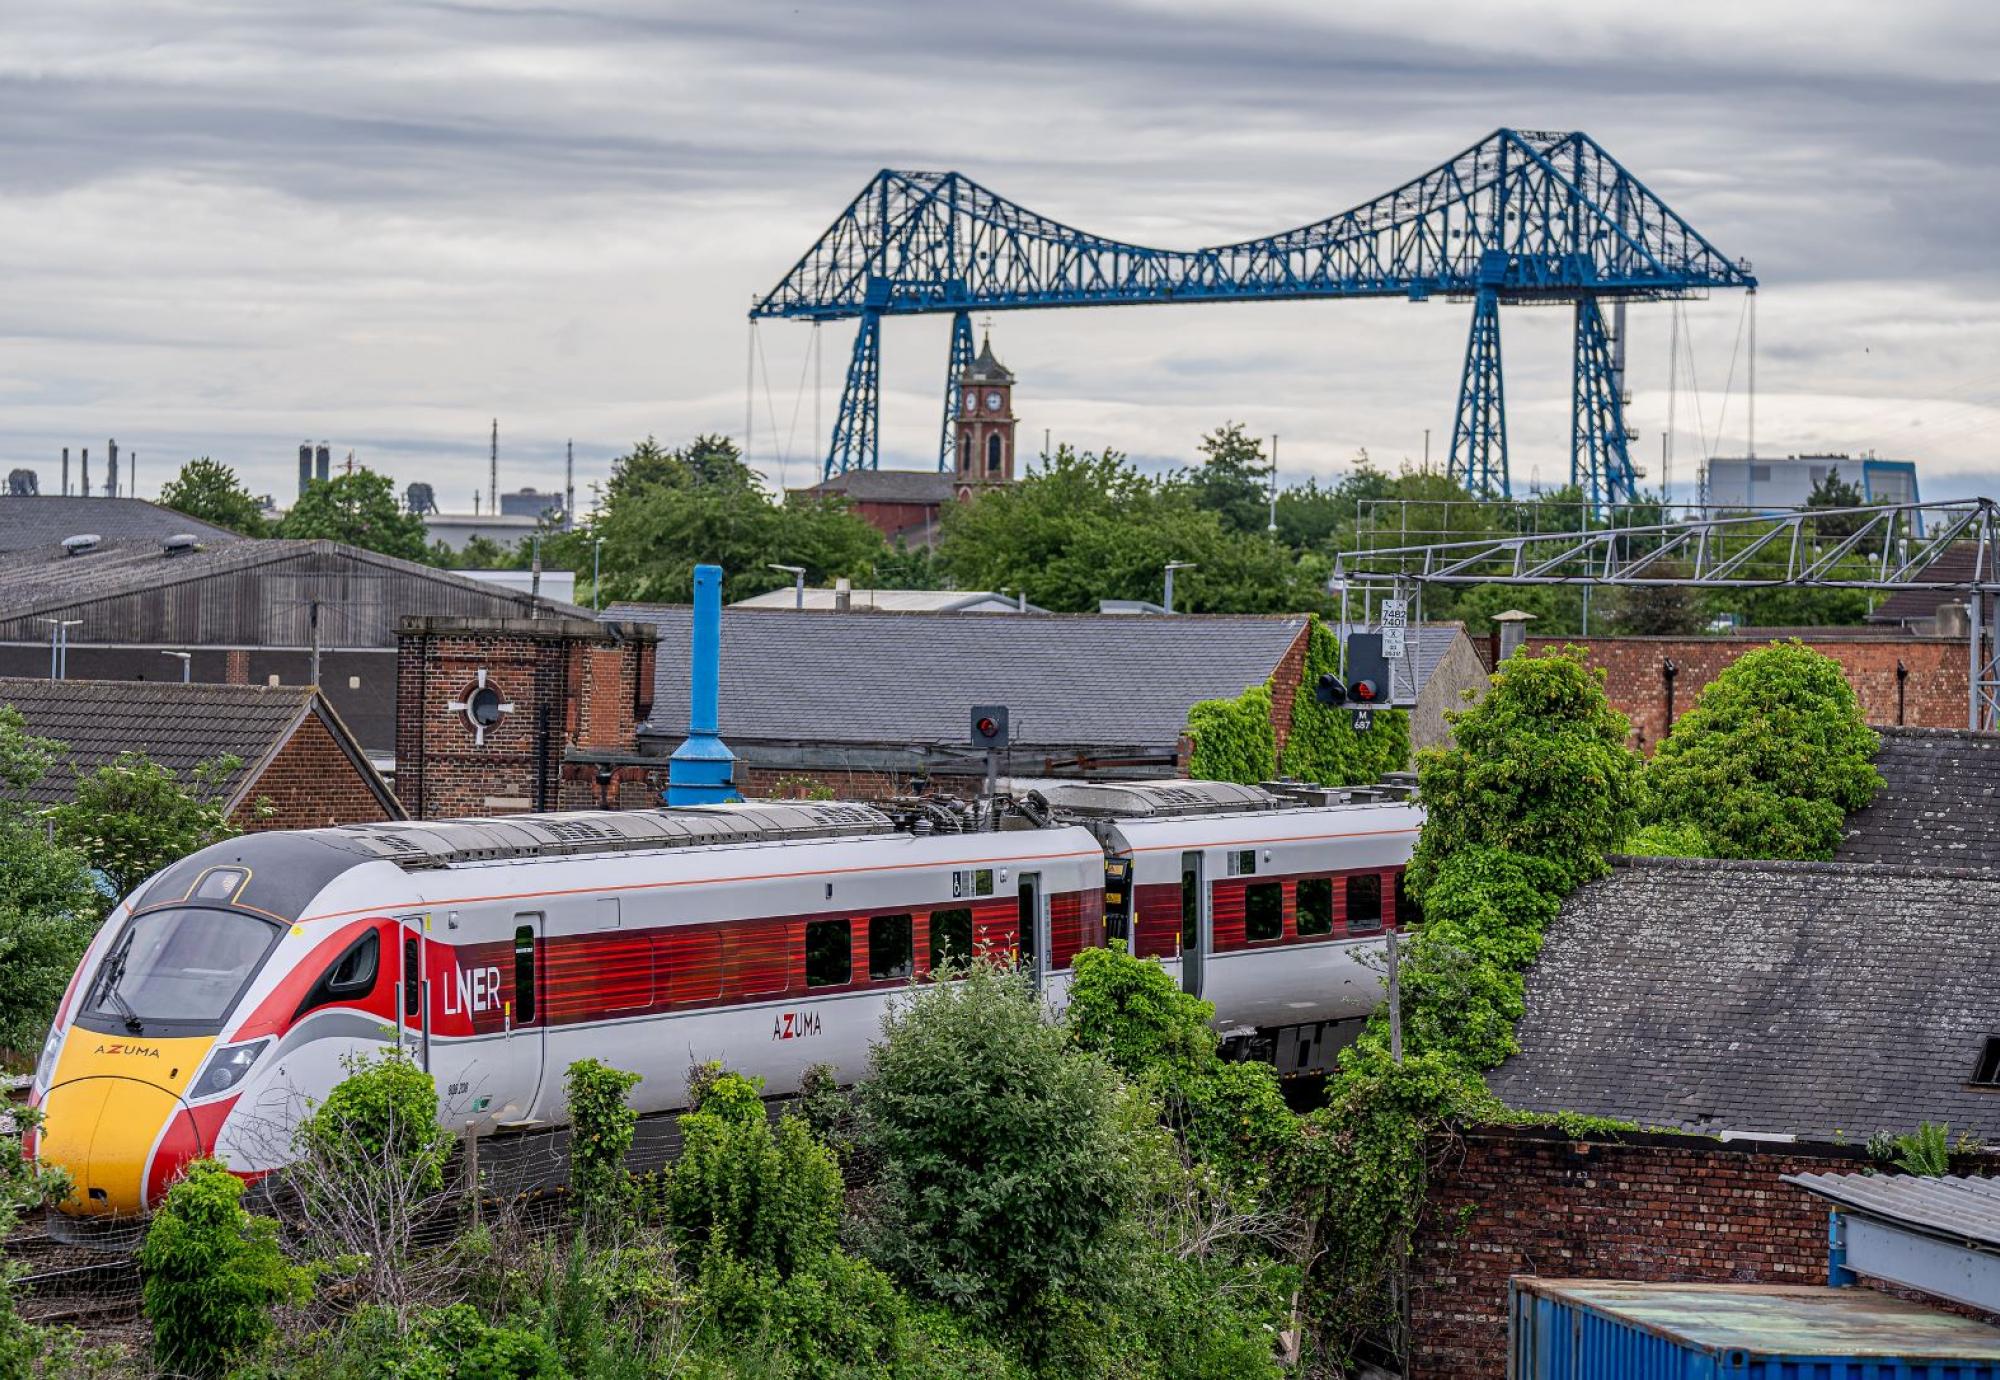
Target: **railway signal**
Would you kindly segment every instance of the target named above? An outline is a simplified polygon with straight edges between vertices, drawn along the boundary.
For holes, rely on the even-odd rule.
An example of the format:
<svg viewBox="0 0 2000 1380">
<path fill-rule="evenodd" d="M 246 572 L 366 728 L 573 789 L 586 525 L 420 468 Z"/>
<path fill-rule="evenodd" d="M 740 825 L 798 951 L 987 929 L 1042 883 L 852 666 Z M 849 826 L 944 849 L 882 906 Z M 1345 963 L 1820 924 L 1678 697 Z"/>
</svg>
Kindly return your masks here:
<svg viewBox="0 0 2000 1380">
<path fill-rule="evenodd" d="M 1386 707 L 1390 701 L 1390 667 L 1384 652 L 1382 633 L 1352 633 L 1348 638 L 1345 658 L 1346 678 L 1328 672 L 1320 676 L 1314 691 L 1318 703 L 1331 707 L 1345 707 L 1356 711 L 1353 729 L 1367 732 L 1372 726 L 1372 710 L 1378 707 Z"/>
</svg>

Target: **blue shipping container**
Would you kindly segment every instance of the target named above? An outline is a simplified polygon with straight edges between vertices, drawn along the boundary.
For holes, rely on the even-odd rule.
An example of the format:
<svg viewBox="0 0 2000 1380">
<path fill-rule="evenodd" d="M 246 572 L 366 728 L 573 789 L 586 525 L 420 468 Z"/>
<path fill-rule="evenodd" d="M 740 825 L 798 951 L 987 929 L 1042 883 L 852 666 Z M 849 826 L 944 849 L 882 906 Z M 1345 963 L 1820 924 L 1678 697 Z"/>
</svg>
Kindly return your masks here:
<svg viewBox="0 0 2000 1380">
<path fill-rule="evenodd" d="M 2000 1329 L 1860 1288 L 1637 1283 L 1521 1277 L 1511 1284 L 1509 1380 L 2000 1380 Z"/>
</svg>

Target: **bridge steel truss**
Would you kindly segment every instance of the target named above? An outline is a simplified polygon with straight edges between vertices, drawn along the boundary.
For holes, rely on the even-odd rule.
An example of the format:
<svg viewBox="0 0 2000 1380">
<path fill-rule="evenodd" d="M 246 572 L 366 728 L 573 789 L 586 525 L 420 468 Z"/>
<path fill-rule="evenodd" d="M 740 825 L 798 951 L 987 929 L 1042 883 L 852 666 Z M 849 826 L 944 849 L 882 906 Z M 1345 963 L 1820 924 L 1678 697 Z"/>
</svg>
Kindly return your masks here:
<svg viewBox="0 0 2000 1380">
<path fill-rule="evenodd" d="M 1351 550 L 1336 556 L 1335 581 L 1347 587 L 1421 590 L 1428 585 L 1577 585 L 1603 588 L 1670 586 L 1704 589 L 1819 588 L 1888 592 L 1914 590 L 1963 595 L 1968 608 L 1968 728 L 2000 732 L 2000 503 L 1980 498 L 1961 501 L 1694 519 L 1686 522 L 1593 528 L 1559 533 L 1498 534 L 1480 539 Z M 1940 558 L 1955 550 L 1957 557 L 1945 567 Z"/>
<path fill-rule="evenodd" d="M 1622 356 L 1606 329 L 1600 303 L 1699 297 L 1714 289 L 1756 289 L 1746 263 L 1727 258 L 1585 133 L 1501 130 L 1393 191 L 1334 216 L 1263 238 L 1193 250 L 1164 250 L 1089 234 L 1033 212 L 956 172 L 881 171 L 751 311 L 752 319 L 859 320 L 853 357 L 825 465 L 827 476 L 877 464 L 881 322 L 887 316 L 953 313 L 953 366 L 972 311 L 1229 301 L 1445 296 L 1474 303 L 1449 471 L 1476 494 L 1510 495 L 1498 325 L 1500 305 L 1571 304 L 1576 312 L 1571 482 L 1608 502 L 1630 500 L 1636 483 L 1622 417 Z M 948 377 L 939 463 L 949 469 L 957 374 Z"/>
</svg>

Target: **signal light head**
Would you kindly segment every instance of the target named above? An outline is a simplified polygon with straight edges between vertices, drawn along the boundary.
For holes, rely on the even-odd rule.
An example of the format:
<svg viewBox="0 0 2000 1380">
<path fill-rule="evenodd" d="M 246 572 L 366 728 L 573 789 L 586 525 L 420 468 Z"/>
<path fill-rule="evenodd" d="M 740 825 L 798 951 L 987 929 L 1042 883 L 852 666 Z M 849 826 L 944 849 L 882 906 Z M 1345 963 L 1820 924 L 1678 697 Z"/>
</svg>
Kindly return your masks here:
<svg viewBox="0 0 2000 1380">
<path fill-rule="evenodd" d="M 1358 702 L 1366 704 L 1373 703 L 1378 699 L 1378 688 L 1372 680 L 1360 679 L 1355 682 L 1350 689 L 1351 697 Z"/>
<path fill-rule="evenodd" d="M 996 735 L 998 730 L 998 724 L 990 717 L 982 717 L 977 724 L 977 731 L 983 737 L 990 738 Z"/>
<path fill-rule="evenodd" d="M 1337 707 L 1345 702 L 1349 695 L 1348 688 L 1337 675 L 1327 673 L 1320 676 L 1315 687 L 1315 700 L 1322 705 Z"/>
</svg>

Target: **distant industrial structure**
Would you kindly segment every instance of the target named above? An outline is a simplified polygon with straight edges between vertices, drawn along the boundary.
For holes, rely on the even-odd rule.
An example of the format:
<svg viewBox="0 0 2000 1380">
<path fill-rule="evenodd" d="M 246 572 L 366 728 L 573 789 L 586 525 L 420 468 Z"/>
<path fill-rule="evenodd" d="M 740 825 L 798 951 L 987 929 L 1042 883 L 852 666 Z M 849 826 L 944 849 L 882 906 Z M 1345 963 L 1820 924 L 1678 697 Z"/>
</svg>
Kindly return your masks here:
<svg viewBox="0 0 2000 1380">
<path fill-rule="evenodd" d="M 298 448 L 298 496 L 303 497 L 312 482 L 328 482 L 330 478 L 330 445 L 323 441 L 315 445 L 309 442 L 301 442 Z"/>
<path fill-rule="evenodd" d="M 1815 489 L 1837 472 L 1842 481 L 1858 487 L 1867 503 L 1912 504 L 1921 502 L 1915 462 L 1879 459 L 1871 455 L 1809 454 L 1783 457 L 1716 457 L 1707 461 L 1698 501 L 1712 508 L 1772 511 L 1805 506 Z"/>
</svg>

